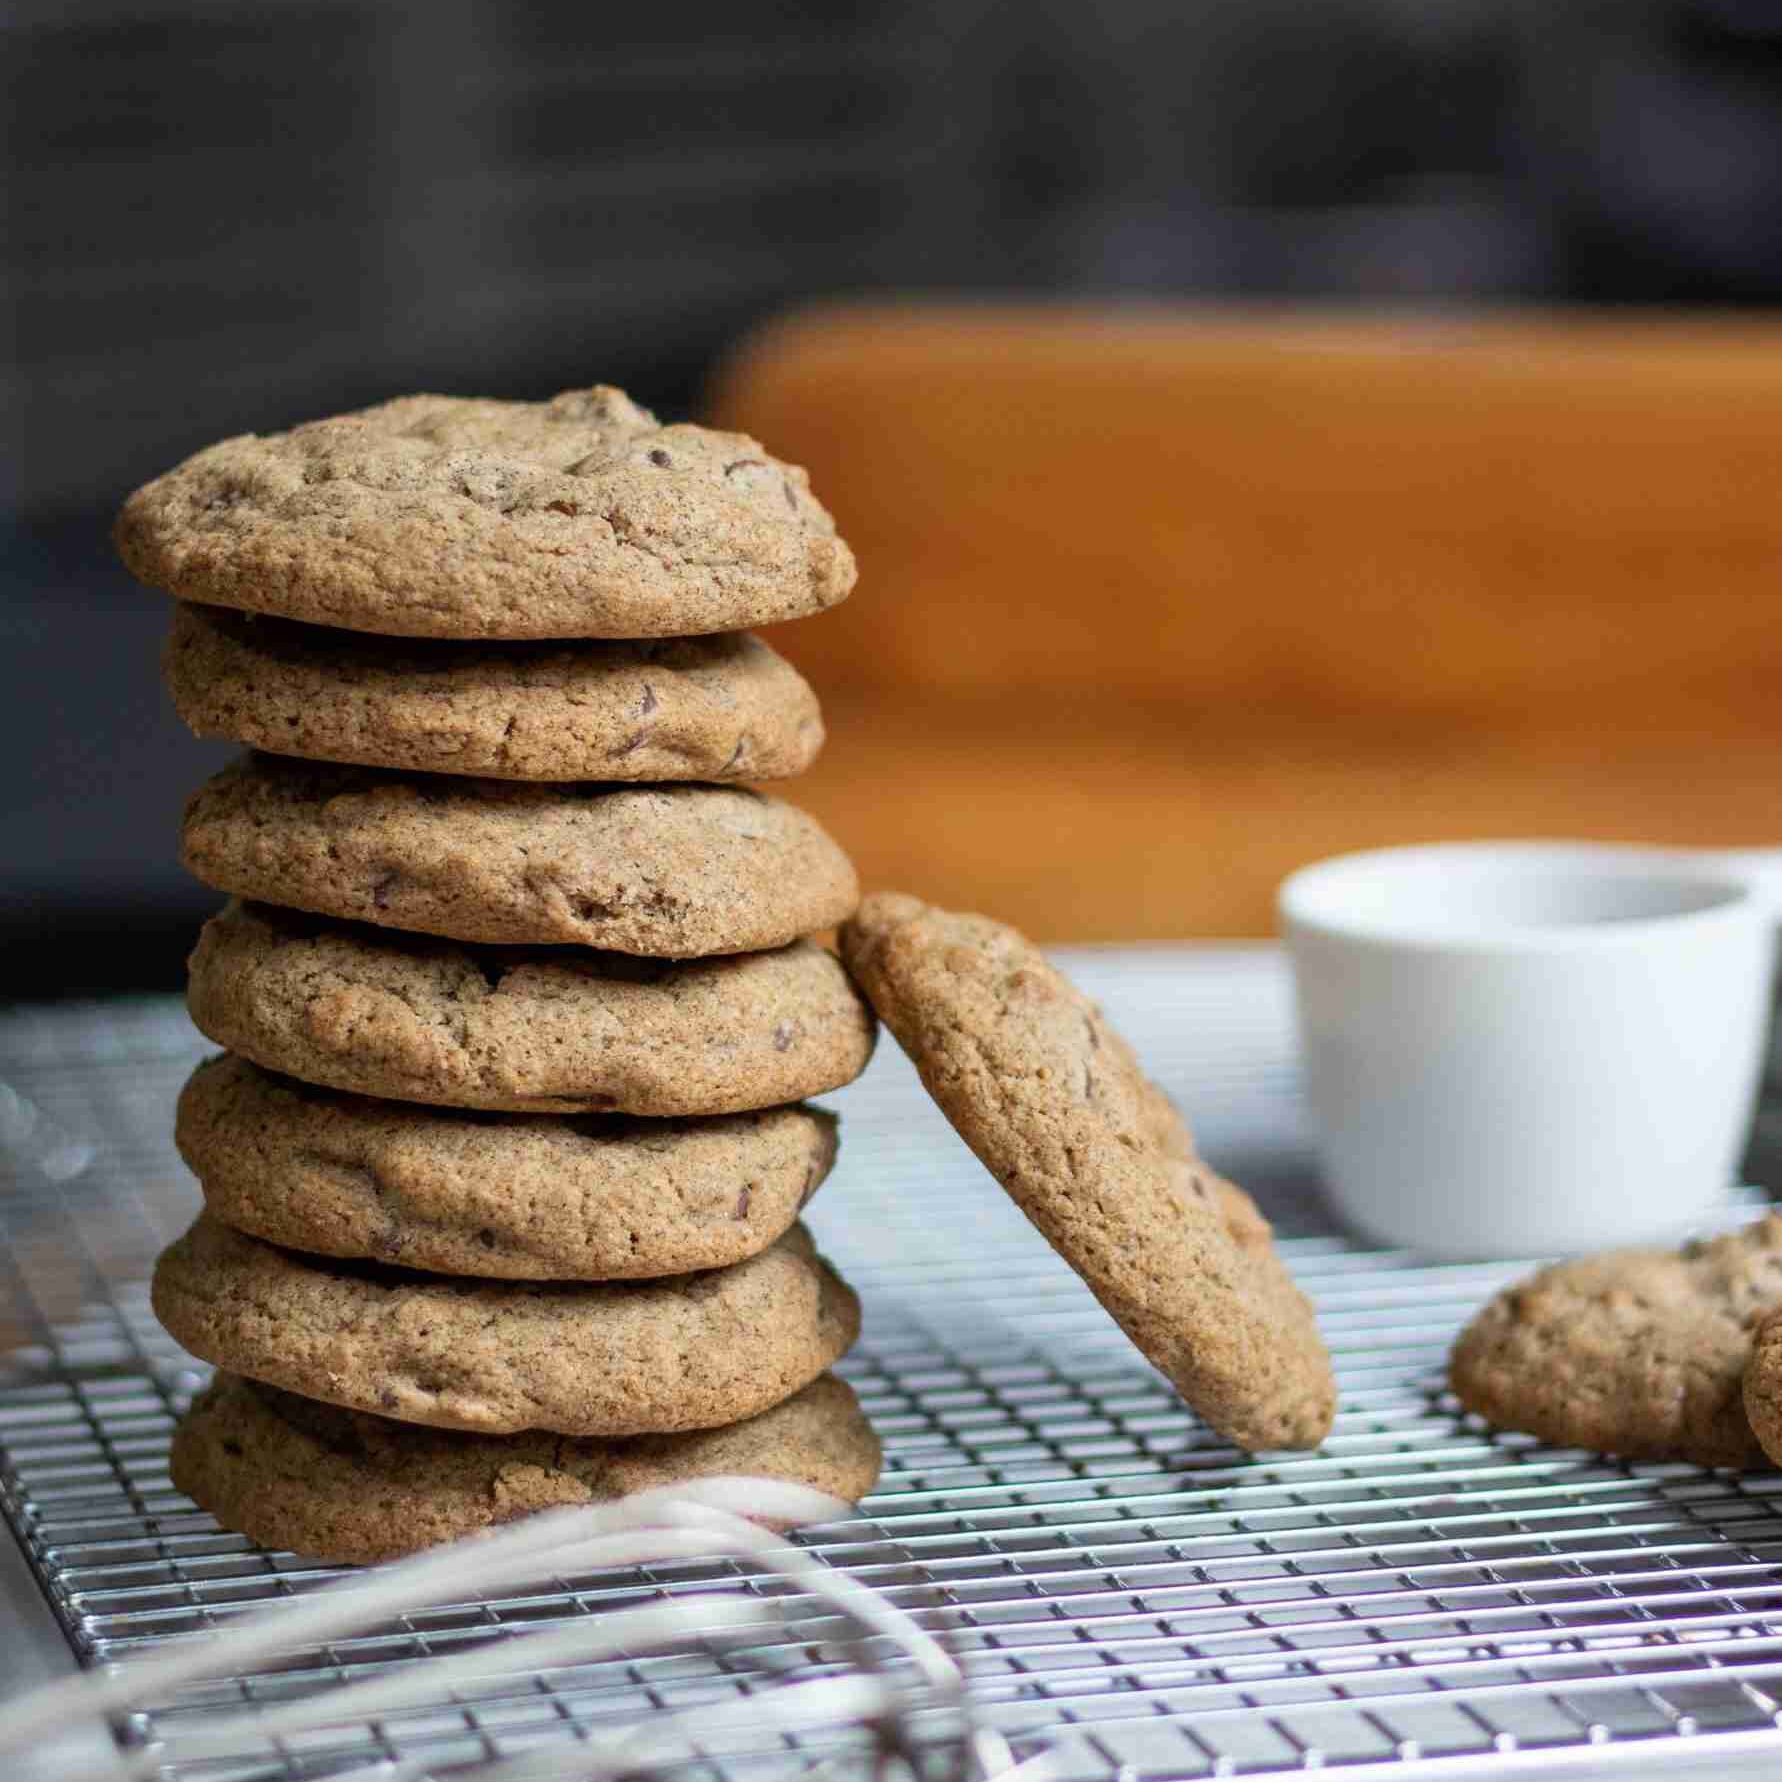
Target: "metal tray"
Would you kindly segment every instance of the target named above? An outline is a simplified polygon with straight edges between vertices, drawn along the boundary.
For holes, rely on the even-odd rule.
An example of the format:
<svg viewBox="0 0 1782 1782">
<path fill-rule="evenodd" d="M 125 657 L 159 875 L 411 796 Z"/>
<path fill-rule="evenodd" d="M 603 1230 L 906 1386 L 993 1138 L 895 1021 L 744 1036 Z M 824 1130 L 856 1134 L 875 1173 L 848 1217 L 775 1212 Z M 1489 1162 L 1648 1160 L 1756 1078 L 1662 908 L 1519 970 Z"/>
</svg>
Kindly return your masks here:
<svg viewBox="0 0 1782 1782">
<path fill-rule="evenodd" d="M 866 1299 L 867 1334 L 845 1367 L 888 1444 L 888 1473 L 858 1520 L 811 1533 L 813 1549 L 886 1591 L 952 1640 L 988 1717 L 1024 1751 L 1051 1746 L 1060 1780 L 1286 1774 L 1345 1765 L 1378 1777 L 1782 1772 L 1782 1476 L 1730 1476 L 1679 1466 L 1632 1466 L 1487 1433 L 1443 1396 L 1442 1359 L 1455 1328 L 1517 1265 L 1427 1267 L 1332 1236 L 1312 1190 L 1291 1070 L 1286 975 L 1273 949 L 1149 949 L 1082 952 L 1066 957 L 1193 1117 L 1207 1153 L 1260 1193 L 1319 1309 L 1342 1376 L 1342 1416 L 1320 1454 L 1245 1461 L 1196 1423 L 1008 1204 L 929 1105 L 893 1046 L 843 1095 L 843 1162 L 811 1213 L 819 1238 Z M 0 1129 L 14 1160 L 0 1188 L 0 1497 L 42 1601 L 17 1600 L 0 1638 L 0 1695 L 47 1662 L 115 1663 L 332 1574 L 217 1531 L 167 1480 L 167 1433 L 203 1371 L 157 1330 L 146 1306 L 145 1268 L 197 1204 L 168 1139 L 173 1095 L 201 1045 L 171 1002 L 17 1012 L 0 1018 Z M 497 1678 L 450 1708 L 241 1755 L 251 1767 L 202 1773 L 319 1776 L 379 1754 L 451 1763 L 657 1706 L 748 1689 L 746 1673 L 710 1656 L 617 1661 L 545 1678 Z M 132 1743 L 174 1718 L 265 1700 L 515 1627 L 672 1590 L 757 1588 L 746 1571 L 718 1563 L 562 1580 L 561 1590 L 443 1610 L 160 1705 L 119 1730 Z M 710 1761 L 713 1776 L 760 1769 L 760 1751 Z M 1729 1222 L 1757 1203 L 1729 1198 Z"/>
</svg>

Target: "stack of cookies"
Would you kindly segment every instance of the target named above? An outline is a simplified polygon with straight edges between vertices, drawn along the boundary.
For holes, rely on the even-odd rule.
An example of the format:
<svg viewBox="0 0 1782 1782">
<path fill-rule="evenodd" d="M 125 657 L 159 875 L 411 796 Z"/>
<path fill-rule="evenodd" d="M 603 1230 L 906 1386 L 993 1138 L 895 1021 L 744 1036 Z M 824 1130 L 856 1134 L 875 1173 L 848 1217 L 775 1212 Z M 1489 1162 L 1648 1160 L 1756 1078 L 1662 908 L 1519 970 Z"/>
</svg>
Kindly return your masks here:
<svg viewBox="0 0 1782 1782">
<path fill-rule="evenodd" d="M 130 498 L 115 537 L 130 569 L 179 598 L 164 668 L 177 707 L 194 730 L 250 747 L 191 799 L 182 835 L 185 865 L 233 900 L 205 928 L 191 962 L 191 1015 L 227 1052 L 200 1067 L 181 1098 L 177 1140 L 204 1189 L 205 1213 L 159 1262 L 153 1304 L 173 1336 L 221 1370 L 175 1436 L 174 1481 L 232 1529 L 329 1560 L 377 1560 L 542 1508 L 713 1473 L 773 1475 L 857 1499 L 877 1476 L 879 1450 L 847 1387 L 827 1371 L 855 1340 L 859 1307 L 797 1221 L 835 1158 L 835 1121 L 802 1101 L 855 1078 L 873 1050 L 873 1016 L 818 934 L 849 916 L 859 899 L 852 865 L 811 817 L 743 783 L 791 777 L 810 764 L 824 735 L 815 699 L 796 671 L 744 628 L 821 611 L 852 587 L 853 561 L 804 478 L 745 437 L 659 423 L 616 390 L 596 387 L 535 404 L 419 397 L 202 452 Z"/>
</svg>

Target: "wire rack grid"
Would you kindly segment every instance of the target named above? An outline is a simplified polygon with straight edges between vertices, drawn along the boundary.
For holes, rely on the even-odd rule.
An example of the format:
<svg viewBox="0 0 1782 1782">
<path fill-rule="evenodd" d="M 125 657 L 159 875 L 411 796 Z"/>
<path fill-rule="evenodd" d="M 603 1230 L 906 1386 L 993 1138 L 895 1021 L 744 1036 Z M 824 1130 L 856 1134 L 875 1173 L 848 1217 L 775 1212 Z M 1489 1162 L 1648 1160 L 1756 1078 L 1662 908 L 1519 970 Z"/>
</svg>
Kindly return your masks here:
<svg viewBox="0 0 1782 1782">
<path fill-rule="evenodd" d="M 1454 1330 L 1518 1265 L 1425 1266 L 1333 1236 L 1313 1194 L 1291 1064 L 1288 988 L 1279 955 L 1259 948 L 1084 951 L 1067 959 L 1189 1111 L 1208 1155 L 1259 1191 L 1333 1346 L 1343 1397 L 1335 1434 L 1318 1454 L 1244 1459 L 1199 1426 L 993 1186 L 924 1098 L 893 1046 L 843 1095 L 843 1161 L 811 1212 L 820 1240 L 866 1301 L 866 1335 L 844 1367 L 887 1444 L 887 1475 L 858 1518 L 804 1536 L 816 1553 L 883 1590 L 952 1643 L 984 1717 L 1023 1752 L 1049 1748 L 1058 1782 L 1285 1774 L 1342 1765 L 1387 1777 L 1650 1772 L 1694 1758 L 1782 1773 L 1782 1477 L 1628 1465 L 1487 1432 L 1443 1395 L 1441 1365 Z M 145 1268 L 197 1205 L 168 1137 L 173 1095 L 202 1046 L 170 1002 L 32 1011 L 0 1017 L 0 1065 L 15 1164 L 0 1189 L 0 1501 L 68 1640 L 84 1662 L 113 1664 L 334 1574 L 220 1531 L 168 1482 L 170 1425 L 204 1373 L 156 1328 L 146 1305 Z M 241 1766 L 203 1774 L 319 1776 L 381 1754 L 450 1766 L 660 1707 L 721 1699 L 756 1687 L 755 1665 L 717 1651 L 614 1661 L 541 1676 L 501 1675 L 501 1632 L 666 1594 L 763 1588 L 744 1568 L 718 1562 L 571 1578 L 511 1600 L 464 1603 L 179 1696 L 120 1729 L 126 1739 L 480 1640 L 493 1652 L 488 1685 L 435 1710 L 243 1752 Z M 708 1756 L 713 1779 L 801 1762 L 790 1743 L 738 1744 Z M 788 1599 L 784 1657 L 815 1653 L 800 1603 Z M 1757 1204 L 1746 1193 L 1728 1200 L 1729 1222 Z"/>
</svg>

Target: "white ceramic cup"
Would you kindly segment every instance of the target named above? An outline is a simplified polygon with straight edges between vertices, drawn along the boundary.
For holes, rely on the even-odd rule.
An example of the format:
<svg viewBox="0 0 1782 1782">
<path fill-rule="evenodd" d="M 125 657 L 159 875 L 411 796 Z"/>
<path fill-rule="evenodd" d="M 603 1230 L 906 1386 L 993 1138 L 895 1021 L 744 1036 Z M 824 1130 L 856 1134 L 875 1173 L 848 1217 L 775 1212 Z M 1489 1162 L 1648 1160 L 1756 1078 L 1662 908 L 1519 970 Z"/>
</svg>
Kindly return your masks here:
<svg viewBox="0 0 1782 1782">
<path fill-rule="evenodd" d="M 1733 1180 L 1751 1120 L 1763 1056 L 1775 939 L 1773 893 L 1737 860 L 1581 844 L 1504 842 L 1398 848 L 1331 859 L 1298 871 L 1282 885 L 1279 908 L 1294 967 L 1304 1073 L 1328 1193 L 1343 1218 L 1366 1236 L 1446 1259 L 1548 1255 L 1675 1238 L 1699 1220 Z"/>
</svg>

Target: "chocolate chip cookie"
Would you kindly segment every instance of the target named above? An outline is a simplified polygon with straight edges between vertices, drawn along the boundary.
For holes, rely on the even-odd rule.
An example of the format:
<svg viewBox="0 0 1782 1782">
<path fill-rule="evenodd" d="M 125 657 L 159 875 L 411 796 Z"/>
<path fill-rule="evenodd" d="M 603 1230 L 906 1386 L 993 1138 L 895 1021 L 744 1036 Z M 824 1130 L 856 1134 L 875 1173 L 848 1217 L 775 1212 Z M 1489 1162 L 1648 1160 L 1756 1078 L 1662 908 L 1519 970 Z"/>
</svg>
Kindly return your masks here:
<svg viewBox="0 0 1782 1782">
<path fill-rule="evenodd" d="M 207 448 L 130 496 L 113 531 L 124 564 L 143 581 L 188 600 L 386 635 L 481 639 L 645 638 L 725 632 L 816 613 L 844 599 L 856 579 L 853 559 L 799 468 L 780 463 L 749 437 L 685 424 L 666 426 L 613 387 L 595 386 L 536 403 L 415 395 L 275 434 L 238 436 Z"/>
<path fill-rule="evenodd" d="M 334 1563 L 375 1563 L 488 1529 L 541 1510 L 611 1501 L 651 1488 L 718 1476 L 766 1477 L 801 1484 L 853 1503 L 872 1489 L 880 1468 L 880 1444 L 847 1385 L 826 1373 L 787 1400 L 747 1420 L 716 1429 L 615 1439 L 567 1438 L 538 1433 L 490 1437 L 435 1430 L 313 1402 L 224 1372 L 200 1395 L 176 1429 L 169 1458 L 173 1483 L 223 1524 L 262 1544 Z"/>
<path fill-rule="evenodd" d="M 835 925 L 858 904 L 858 886 L 850 860 L 811 816 L 779 800 L 742 788 L 701 785 L 564 786 L 453 779 L 307 762 L 262 754 L 243 756 L 201 787 L 187 803 L 181 860 L 196 877 L 220 890 L 348 920 L 492 944 L 579 945 L 657 958 L 685 958 L 771 949 Z"/>
<path fill-rule="evenodd" d="M 1526 1432 L 1547 1442 L 1639 1459 L 1684 1459 L 1704 1466 L 1761 1467 L 1765 1456 L 1747 1415 L 1744 1382 L 1754 1356 L 1754 1328 L 1766 1311 L 1782 1303 L 1782 1216 L 1771 1215 L 1739 1231 L 1674 1250 L 1625 1250 L 1558 1263 L 1501 1292 L 1474 1317 L 1453 1347 L 1449 1382 L 1462 1405 L 1497 1426 Z"/>
<path fill-rule="evenodd" d="M 706 1119 L 652 1120 L 610 1115 L 524 1115 L 442 1110 L 321 1090 L 226 1054 L 199 1065 L 180 1097 L 175 1139 L 215 1219 L 270 1242 L 316 1255 L 377 1260 L 444 1274 L 538 1281 L 646 1278 L 723 1267 L 759 1253 L 789 1229 L 829 1172 L 836 1150 L 836 1118 L 801 1105 Z"/>
<path fill-rule="evenodd" d="M 951 1123 L 1055 1249 L 1080 1274 L 1118 1323 L 1215 1430 L 1245 1449 L 1313 1447 L 1330 1429 L 1336 1397 L 1330 1363 L 1309 1303 L 1293 1283 L 1272 1242 L 1271 1230 L 1247 1196 L 1194 1160 L 1185 1129 L 1096 1006 L 1063 978 L 1017 931 L 981 916 L 952 914 L 899 894 L 876 894 L 842 930 L 843 958 Z"/>
<path fill-rule="evenodd" d="M 194 1023 L 211 1039 L 270 1070 L 355 1093 L 444 1106 L 530 1112 L 608 1111 L 657 1116 L 733 1113 L 795 1101 L 842 1086 L 864 1070 L 877 1032 L 872 1016 L 834 955 L 807 940 L 774 951 L 690 962 L 643 960 L 579 949 L 481 948 L 324 920 L 262 905 L 231 903 L 205 926 L 190 962 L 188 1003 Z"/>
<path fill-rule="evenodd" d="M 859 1304 L 798 1225 L 762 1253 L 728 1268 L 646 1282 L 524 1284 L 443 1278 L 385 1266 L 308 1258 L 238 1232 L 204 1213 L 158 1260 L 152 1286 L 153 1311 L 175 1340 L 204 1361 L 310 1398 L 411 1422 L 489 1435 L 535 1430 L 605 1436 L 711 1428 L 750 1417 L 793 1395 L 845 1353 L 859 1334 Z"/>
<path fill-rule="evenodd" d="M 825 737 L 816 697 L 797 670 L 757 637 L 739 632 L 697 638 L 563 643 L 468 643 L 422 639 L 403 642 L 178 602 L 163 657 L 163 676 L 181 718 L 199 736 L 225 738 L 280 755 L 404 770 L 544 782 L 769 781 L 797 776 L 813 765 Z"/>
<path fill-rule="evenodd" d="M 1782 1467 L 1782 1305 L 1762 1315 L 1754 1331 L 1751 1357 L 1744 1374 L 1742 1386 L 1743 1403 L 1751 1429 L 1769 1462 Z"/>
</svg>

